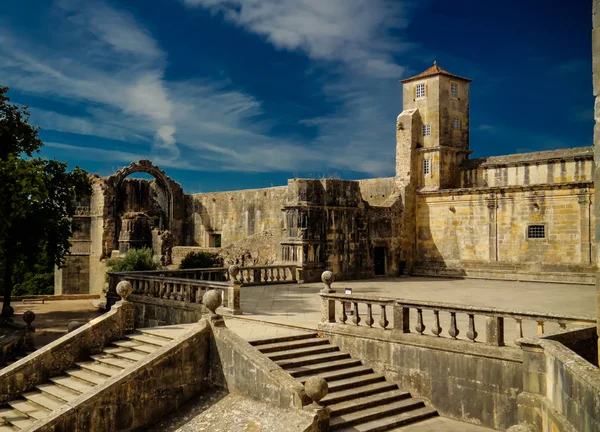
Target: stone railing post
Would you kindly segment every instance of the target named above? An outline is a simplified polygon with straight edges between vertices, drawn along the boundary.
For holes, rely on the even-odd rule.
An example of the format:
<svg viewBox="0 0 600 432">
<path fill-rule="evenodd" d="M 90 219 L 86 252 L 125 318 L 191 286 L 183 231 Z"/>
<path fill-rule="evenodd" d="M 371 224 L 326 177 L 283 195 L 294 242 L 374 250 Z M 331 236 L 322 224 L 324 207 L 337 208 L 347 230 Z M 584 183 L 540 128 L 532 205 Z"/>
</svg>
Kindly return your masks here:
<svg viewBox="0 0 600 432">
<path fill-rule="evenodd" d="M 495 317 L 491 316 L 486 318 L 486 342 L 487 344 L 500 347 L 505 345 L 504 338 L 504 317 Z"/>
<path fill-rule="evenodd" d="M 35 319 L 35 312 L 28 310 L 23 313 L 22 318 L 26 324 L 25 347 L 27 351 L 34 351 L 35 349 L 33 338 L 33 334 L 35 331 L 35 327 L 32 326 L 32 323 Z"/>
<path fill-rule="evenodd" d="M 322 297 L 322 313 L 321 322 L 335 323 L 335 301 L 327 298 Z M 329 294 L 336 292 L 330 287 L 334 279 L 332 271 L 324 271 L 321 278 L 325 286 L 319 293 L 325 294 Z"/>
<path fill-rule="evenodd" d="M 116 305 L 120 308 L 120 315 L 119 319 L 121 334 L 125 334 L 126 332 L 134 329 L 134 307 L 133 303 L 127 300 L 127 299 L 133 290 L 132 285 L 127 281 L 122 281 L 117 284 L 116 291 L 121 299 Z"/>
<path fill-rule="evenodd" d="M 242 313 L 240 298 L 241 294 L 241 282 L 237 278 L 238 273 L 239 275 L 240 270 L 239 266 L 235 265 L 229 266 L 228 272 L 230 276 L 229 281 L 229 286 L 226 290 L 227 292 L 226 299 L 226 303 L 223 308 L 229 313 L 233 315 L 241 315 Z"/>
<path fill-rule="evenodd" d="M 410 308 L 406 307 L 396 301 L 393 306 L 394 310 L 394 324 L 393 331 L 399 333 L 410 333 Z"/>
<path fill-rule="evenodd" d="M 305 394 L 312 399 L 313 403 L 302 408 L 307 411 L 312 411 L 315 415 L 316 421 L 315 428 L 310 430 L 321 432 L 329 431 L 330 417 L 331 412 L 330 408 L 320 405 L 320 401 L 328 394 L 329 390 L 327 382 L 322 377 L 316 376 L 308 379 L 304 385 Z"/>
</svg>

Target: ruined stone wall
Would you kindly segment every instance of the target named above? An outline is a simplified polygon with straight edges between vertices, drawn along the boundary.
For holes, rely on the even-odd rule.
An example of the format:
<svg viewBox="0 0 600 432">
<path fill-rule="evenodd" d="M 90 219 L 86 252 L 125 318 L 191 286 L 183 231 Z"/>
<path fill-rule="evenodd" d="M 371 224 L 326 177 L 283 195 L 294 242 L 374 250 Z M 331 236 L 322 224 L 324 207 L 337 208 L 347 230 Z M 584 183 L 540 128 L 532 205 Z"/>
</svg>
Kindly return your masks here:
<svg viewBox="0 0 600 432">
<path fill-rule="evenodd" d="M 594 209 L 594 219 L 597 223 L 600 218 L 600 187 L 600 97 L 600 0 L 593 0 L 592 7 L 592 23 L 593 27 L 592 34 L 593 94 L 595 96 L 594 119 L 595 119 L 594 134 L 594 159 L 596 163 L 596 167 L 594 171 L 594 179 L 595 193 L 598 194 L 595 198 L 596 207 Z M 600 273 L 597 273 L 596 277 L 597 301 L 598 333 L 600 336 Z M 594 238 L 596 243 L 600 241 L 600 223 L 595 224 Z M 596 264 L 600 266 L 600 259 L 596 254 Z"/>
<path fill-rule="evenodd" d="M 221 234 L 221 246 L 225 247 L 250 236 L 265 231 L 272 231 L 278 238 L 282 235 L 284 227 L 284 214 L 282 210 L 285 202 L 287 186 L 269 188 L 211 193 L 201 193 L 188 196 L 187 215 L 187 233 L 186 244 L 190 246 L 209 247 L 210 235 Z"/>
<path fill-rule="evenodd" d="M 552 184 L 566 182 L 573 182 L 592 181 L 593 175 L 593 147 L 588 147 L 518 154 L 469 160 L 463 164 L 461 186 L 465 188 L 474 187 L 481 187 L 524 186 L 540 184 Z"/>
<path fill-rule="evenodd" d="M 518 273 L 566 272 L 561 275 L 549 275 L 547 279 L 539 275 L 544 280 L 569 280 L 589 283 L 594 267 L 595 252 L 590 238 L 596 224 L 591 216 L 593 189 L 591 183 L 583 183 L 576 187 L 565 187 L 551 186 L 523 188 L 485 189 L 464 189 L 431 193 L 420 193 L 417 198 L 417 247 L 416 258 L 419 263 L 418 274 L 427 274 L 508 278 L 513 280 Z M 545 230 L 545 239 L 528 239 L 528 228 L 530 224 L 543 225 Z"/>
<path fill-rule="evenodd" d="M 378 206 L 385 205 L 386 203 L 394 192 L 394 185 L 395 177 L 388 177 L 386 178 L 377 178 L 358 180 L 360 191 L 363 199 L 368 202 L 372 206 Z"/>
</svg>

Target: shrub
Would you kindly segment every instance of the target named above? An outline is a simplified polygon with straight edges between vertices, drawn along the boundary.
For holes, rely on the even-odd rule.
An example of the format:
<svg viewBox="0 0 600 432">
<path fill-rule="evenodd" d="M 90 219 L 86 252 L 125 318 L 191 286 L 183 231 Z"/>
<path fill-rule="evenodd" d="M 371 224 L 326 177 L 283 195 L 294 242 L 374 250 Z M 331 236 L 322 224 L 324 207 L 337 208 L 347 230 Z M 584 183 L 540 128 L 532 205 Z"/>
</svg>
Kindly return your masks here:
<svg viewBox="0 0 600 432">
<path fill-rule="evenodd" d="M 217 254 L 205 251 L 199 251 L 197 252 L 190 252 L 183 258 L 179 267 L 181 269 L 205 268 L 220 267 L 223 265 L 223 260 Z"/>
<path fill-rule="evenodd" d="M 110 259 L 107 262 L 107 266 L 110 272 L 118 272 L 139 271 L 160 269 L 160 263 L 154 259 L 152 249 L 148 248 L 143 248 L 139 249 L 130 249 L 122 256 Z"/>
</svg>

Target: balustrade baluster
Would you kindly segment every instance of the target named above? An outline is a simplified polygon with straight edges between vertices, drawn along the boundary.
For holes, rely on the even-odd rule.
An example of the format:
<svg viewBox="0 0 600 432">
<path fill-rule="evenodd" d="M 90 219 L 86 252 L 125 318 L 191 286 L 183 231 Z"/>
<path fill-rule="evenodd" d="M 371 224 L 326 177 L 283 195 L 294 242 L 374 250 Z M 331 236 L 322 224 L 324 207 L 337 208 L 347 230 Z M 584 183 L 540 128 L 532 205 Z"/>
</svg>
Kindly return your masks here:
<svg viewBox="0 0 600 432">
<path fill-rule="evenodd" d="M 372 311 L 372 306 L 369 302 L 367 305 L 368 312 L 367 317 L 367 318 L 365 322 L 367 325 L 367 326 L 371 328 L 374 322 Z"/>
<path fill-rule="evenodd" d="M 439 337 L 442 331 L 440 324 L 439 314 L 439 310 L 435 310 L 433 311 L 434 315 L 434 325 L 432 328 L 432 332 L 435 336 Z"/>
<path fill-rule="evenodd" d="M 359 315 L 358 303 L 357 302 L 353 302 L 354 306 L 354 316 L 352 320 L 354 323 L 354 324 L 358 326 L 361 320 L 361 319 Z"/>
<path fill-rule="evenodd" d="M 538 321 L 537 322 L 537 334 L 544 334 L 544 321 L 542 320 Z"/>
<path fill-rule="evenodd" d="M 279 281 L 280 281 L 280 270 L 278 267 L 276 270 L 276 280 Z"/>
<path fill-rule="evenodd" d="M 184 298 L 185 302 L 190 303 L 191 301 L 192 294 L 191 287 L 187 282 L 184 286 Z"/>
<path fill-rule="evenodd" d="M 387 320 L 386 311 L 386 305 L 382 304 L 381 307 L 381 316 L 379 322 L 380 327 L 381 327 L 384 329 L 386 329 L 389 324 L 389 321 Z"/>
<path fill-rule="evenodd" d="M 457 327 L 456 320 L 456 312 L 450 312 L 451 316 L 451 319 L 450 328 L 448 332 L 451 337 L 455 339 L 456 339 L 460 332 Z"/>
<path fill-rule="evenodd" d="M 282 280 L 285 281 L 287 280 L 287 273 L 288 269 L 287 268 L 283 268 L 282 271 Z"/>
<path fill-rule="evenodd" d="M 426 327 L 425 326 L 423 322 L 423 320 L 422 309 L 417 308 L 417 325 L 415 326 L 415 330 L 420 334 L 422 335 Z"/>
<path fill-rule="evenodd" d="M 347 320 L 347 316 L 345 307 L 345 303 L 347 302 L 341 301 L 341 314 L 339 318 L 339 321 L 343 324 L 345 324 Z"/>
<path fill-rule="evenodd" d="M 475 327 L 474 314 L 468 314 L 469 320 L 468 330 L 466 334 L 468 338 L 469 339 L 474 342 L 478 335 L 477 330 L 476 332 Z"/>
</svg>

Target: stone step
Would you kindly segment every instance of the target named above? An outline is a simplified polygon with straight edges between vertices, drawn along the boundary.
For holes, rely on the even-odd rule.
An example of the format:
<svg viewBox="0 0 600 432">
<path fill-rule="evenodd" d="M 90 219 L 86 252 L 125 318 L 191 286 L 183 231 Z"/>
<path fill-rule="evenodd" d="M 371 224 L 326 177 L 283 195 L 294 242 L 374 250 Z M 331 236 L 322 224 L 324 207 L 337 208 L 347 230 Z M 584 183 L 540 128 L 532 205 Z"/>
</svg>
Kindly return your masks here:
<svg viewBox="0 0 600 432">
<path fill-rule="evenodd" d="M 45 384 L 41 384 L 36 386 L 35 388 L 54 397 L 62 400 L 68 402 L 78 397 L 81 393 L 57 384 L 51 383 L 47 383 Z"/>
<path fill-rule="evenodd" d="M 378 393 L 372 395 L 335 404 L 329 405 L 331 412 L 331 417 L 340 415 L 388 403 L 409 398 L 411 393 L 397 389 L 386 392 Z"/>
<path fill-rule="evenodd" d="M 358 388 L 371 384 L 379 382 L 385 381 L 385 377 L 379 374 L 374 373 L 370 373 L 370 374 L 347 378 L 342 380 L 332 382 L 329 386 L 329 392 L 332 393 L 342 391 L 347 389 Z"/>
<path fill-rule="evenodd" d="M 162 326 L 147 328 L 136 329 L 136 333 L 137 332 L 170 340 L 172 340 L 178 337 L 188 331 L 194 326 L 198 323 L 192 323 L 190 324 L 183 324 L 167 326 Z"/>
<path fill-rule="evenodd" d="M 0 424 L 0 432 L 15 432 L 19 430 L 9 424 Z"/>
<path fill-rule="evenodd" d="M 275 338 L 271 338 L 259 340 L 250 341 L 249 343 L 254 346 L 258 346 L 270 344 L 278 343 L 308 339 L 317 338 L 318 334 L 316 333 L 308 333 L 304 334 L 297 335 Z"/>
<path fill-rule="evenodd" d="M 418 422 L 438 415 L 436 410 L 426 407 L 418 409 L 375 420 L 369 422 L 342 428 L 337 430 L 344 432 L 375 432 L 388 431 L 392 429 Z"/>
<path fill-rule="evenodd" d="M 75 392 L 84 393 L 95 387 L 95 384 L 91 383 L 87 381 L 83 381 L 74 377 L 64 375 L 51 378 L 50 377 L 50 381 L 60 386 L 67 388 L 67 389 Z"/>
<path fill-rule="evenodd" d="M 301 357 L 295 359 L 291 359 L 276 361 L 277 364 L 284 369 L 291 368 L 296 368 L 302 366 L 314 364 L 320 364 L 329 362 L 339 360 L 350 358 L 349 354 L 337 351 L 339 352 L 318 354 Z"/>
<path fill-rule="evenodd" d="M 105 364 L 114 367 L 122 368 L 123 369 L 132 365 L 136 364 L 136 361 L 126 359 L 117 357 L 109 354 L 97 354 L 90 357 L 97 362 Z"/>
<path fill-rule="evenodd" d="M 271 360 L 275 361 L 287 359 L 293 359 L 306 356 L 339 351 L 339 347 L 327 344 L 329 345 L 315 346 L 317 347 L 310 347 L 280 351 L 274 353 L 266 354 Z"/>
<path fill-rule="evenodd" d="M 128 348 L 132 350 L 147 354 L 153 353 L 155 351 L 159 348 L 158 346 L 149 344 L 143 342 L 125 339 L 124 340 L 112 341 L 112 345 L 119 347 Z"/>
<path fill-rule="evenodd" d="M 295 368 L 287 368 L 286 370 L 291 376 L 296 378 L 309 376 L 310 375 L 318 375 L 329 371 L 342 370 L 361 365 L 363 363 L 357 359 L 347 358 L 342 360 L 332 361 L 327 363 L 311 364 Z"/>
<path fill-rule="evenodd" d="M 125 359 L 137 362 L 138 361 L 146 358 L 147 354 L 121 347 L 107 347 L 103 349 L 103 353 L 112 355 L 116 357 Z"/>
<path fill-rule="evenodd" d="M 341 380 L 352 377 L 364 375 L 372 373 L 374 371 L 370 368 L 361 364 L 360 366 L 356 366 L 343 369 L 335 370 L 327 372 L 319 372 L 309 375 L 305 375 L 297 379 L 303 384 L 310 378 L 313 377 L 318 376 L 324 379 L 329 383 L 339 380 Z"/>
<path fill-rule="evenodd" d="M 108 378 L 107 376 L 98 374 L 87 370 L 79 369 L 70 369 L 65 371 L 66 374 L 73 377 L 92 384 L 97 385 L 105 382 Z"/>
<path fill-rule="evenodd" d="M 147 334 L 140 333 L 138 334 L 130 334 L 126 335 L 126 339 L 132 340 L 159 347 L 166 345 L 174 339 L 168 339 L 163 337 L 159 337 Z"/>
<path fill-rule="evenodd" d="M 111 377 L 116 375 L 121 372 L 123 368 L 111 366 L 106 365 L 98 362 L 92 361 L 86 361 L 84 362 L 77 362 L 76 365 L 81 368 L 107 377 Z"/>
<path fill-rule="evenodd" d="M 46 393 L 38 391 L 33 391 L 31 392 L 27 392 L 22 394 L 21 396 L 33 402 L 38 405 L 51 411 L 58 409 L 64 405 L 64 401 L 56 398 Z"/>
<path fill-rule="evenodd" d="M 357 425 L 392 416 L 401 413 L 412 411 L 425 406 L 423 402 L 415 399 L 410 398 L 405 400 L 395 401 L 390 403 L 368 408 L 353 412 L 348 413 L 338 416 L 332 417 L 330 421 L 330 430 L 336 430 L 351 426 Z"/>
<path fill-rule="evenodd" d="M 16 399 L 8 402 L 9 406 L 13 408 L 19 412 L 32 418 L 35 420 L 45 418 L 53 411 L 43 407 L 29 400 L 25 399 Z"/>
<path fill-rule="evenodd" d="M 309 339 L 303 339 L 294 341 L 271 343 L 272 344 L 261 345 L 257 347 L 261 353 L 268 353 L 281 351 L 285 351 L 293 349 L 324 345 L 329 345 L 329 340 L 322 338 L 313 338 Z"/>
<path fill-rule="evenodd" d="M 0 412 L 0 418 L 4 419 L 8 423 L 13 426 L 19 429 L 25 429 L 29 427 L 34 424 L 35 420 L 25 414 L 14 409 L 2 409 Z"/>
<path fill-rule="evenodd" d="M 330 393 L 321 400 L 322 404 L 327 406 L 354 399 L 357 399 L 374 394 L 398 389 L 397 384 L 384 381 L 356 388 L 353 388 L 346 390 Z"/>
</svg>

